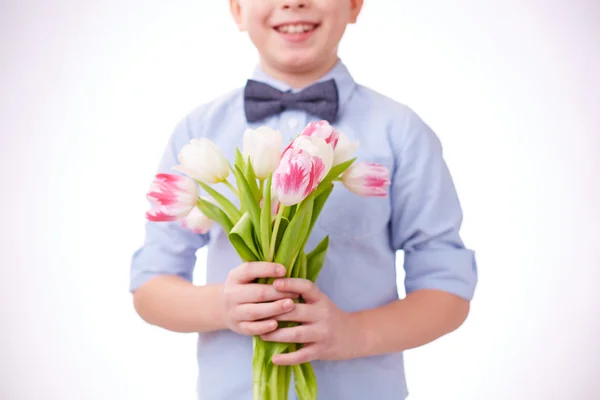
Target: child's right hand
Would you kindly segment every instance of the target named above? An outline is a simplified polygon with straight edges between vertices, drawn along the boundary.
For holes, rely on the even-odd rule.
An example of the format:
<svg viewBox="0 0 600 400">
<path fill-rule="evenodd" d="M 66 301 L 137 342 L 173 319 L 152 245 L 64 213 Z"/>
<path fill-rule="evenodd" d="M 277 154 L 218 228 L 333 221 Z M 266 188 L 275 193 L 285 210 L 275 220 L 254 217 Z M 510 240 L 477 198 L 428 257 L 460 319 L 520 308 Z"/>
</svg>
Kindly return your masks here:
<svg viewBox="0 0 600 400">
<path fill-rule="evenodd" d="M 291 311 L 294 307 L 294 302 L 290 299 L 297 298 L 299 294 L 279 292 L 271 284 L 261 284 L 251 283 L 257 278 L 277 278 L 286 276 L 286 270 L 282 265 L 268 262 L 250 262 L 242 264 L 230 271 L 223 288 L 224 316 L 227 327 L 233 331 L 245 335 L 260 335 L 276 330 L 278 325 L 274 317 Z"/>
</svg>

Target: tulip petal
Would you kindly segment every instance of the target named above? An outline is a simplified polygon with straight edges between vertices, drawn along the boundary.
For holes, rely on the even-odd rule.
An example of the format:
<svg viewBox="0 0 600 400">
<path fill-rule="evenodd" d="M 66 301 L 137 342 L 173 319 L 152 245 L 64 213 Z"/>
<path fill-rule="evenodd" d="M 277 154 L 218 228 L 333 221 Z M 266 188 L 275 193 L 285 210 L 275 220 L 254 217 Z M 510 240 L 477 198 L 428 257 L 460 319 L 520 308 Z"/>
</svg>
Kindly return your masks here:
<svg viewBox="0 0 600 400">
<path fill-rule="evenodd" d="M 282 205 L 289 206 L 296 204 L 303 200 L 310 191 L 306 192 L 311 182 L 311 172 L 313 168 L 313 162 L 309 153 L 298 149 L 290 148 L 283 156 L 273 176 L 273 189 Z"/>
<path fill-rule="evenodd" d="M 361 196 L 378 197 L 382 197 L 387 195 L 387 189 L 391 182 L 388 169 L 383 165 L 371 163 L 356 163 L 349 168 L 342 176 L 342 182 L 350 191 Z"/>
<path fill-rule="evenodd" d="M 334 153 L 333 165 L 335 166 L 340 164 L 353 158 L 359 147 L 359 142 L 357 141 L 352 142 L 342 133 L 340 133 L 339 140 L 335 148 Z"/>
<path fill-rule="evenodd" d="M 179 164 L 172 169 L 182 172 L 191 177 L 199 181 L 209 184 L 222 182 L 229 176 L 229 164 L 221 151 L 214 142 L 207 138 L 194 138 L 188 144 L 184 145 L 178 155 Z"/>
<path fill-rule="evenodd" d="M 193 207 L 189 214 L 181 221 L 183 227 L 190 230 L 194 233 L 199 234 L 205 234 L 210 231 L 211 228 L 214 223 L 212 220 L 202 213 L 198 207 Z"/>
<path fill-rule="evenodd" d="M 249 159 L 251 163 L 257 178 L 263 180 L 274 171 L 278 164 L 282 153 L 282 137 L 279 131 L 270 128 L 266 126 L 262 126 L 257 129 L 246 129 L 243 136 L 243 153 Z"/>
<path fill-rule="evenodd" d="M 198 195 L 196 184 L 192 179 L 173 174 L 159 173 L 155 177 L 146 196 L 153 208 L 146 212 L 146 218 L 151 221 L 173 221 L 181 219 L 188 215 L 197 201 Z"/>
<path fill-rule="evenodd" d="M 301 135 L 303 136 L 316 137 L 323 139 L 326 143 L 330 145 L 335 149 L 338 143 L 340 132 L 334 130 L 334 128 L 325 120 L 316 122 L 312 122 L 307 125 L 303 131 Z"/>
</svg>

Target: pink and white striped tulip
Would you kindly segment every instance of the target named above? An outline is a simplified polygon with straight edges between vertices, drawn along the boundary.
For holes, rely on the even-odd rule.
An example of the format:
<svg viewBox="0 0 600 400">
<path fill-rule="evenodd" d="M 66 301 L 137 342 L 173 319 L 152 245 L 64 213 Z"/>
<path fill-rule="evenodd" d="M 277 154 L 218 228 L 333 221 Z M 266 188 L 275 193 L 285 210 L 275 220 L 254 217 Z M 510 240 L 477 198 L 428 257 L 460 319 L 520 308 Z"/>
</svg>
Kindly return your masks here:
<svg viewBox="0 0 600 400">
<path fill-rule="evenodd" d="M 387 195 L 387 189 L 390 184 L 389 170 L 381 164 L 367 163 L 354 163 L 346 170 L 341 179 L 346 188 L 357 195 L 371 197 L 383 197 Z"/>
<path fill-rule="evenodd" d="M 307 125 L 301 134 L 302 136 L 317 137 L 324 139 L 326 143 L 331 145 L 335 149 L 338 143 L 340 132 L 336 131 L 327 121 L 324 120 L 316 122 L 312 122 Z"/>
<path fill-rule="evenodd" d="M 284 154 L 280 162 L 273 175 L 272 189 L 281 205 L 291 206 L 302 201 L 315 189 L 319 182 L 318 177 L 322 175 L 325 167 L 321 159 L 317 157 L 312 157 L 306 150 L 295 148 L 289 148 Z"/>
<path fill-rule="evenodd" d="M 186 217 L 184 217 L 181 221 L 182 226 L 187 229 L 197 234 L 204 234 L 208 232 L 211 228 L 214 223 L 214 221 L 209 218 L 205 215 L 202 212 L 198 207 L 193 207 Z"/>
<path fill-rule="evenodd" d="M 342 133 L 340 133 L 339 139 L 335 148 L 334 153 L 333 166 L 336 166 L 353 158 L 359 146 L 359 142 L 357 141 L 352 142 Z"/>
<path fill-rule="evenodd" d="M 314 136 L 306 136 L 300 135 L 291 144 L 289 148 L 306 151 L 311 157 L 320 159 L 318 175 L 315 178 L 318 185 L 329 172 L 332 169 L 334 153 L 333 147 L 320 137 Z"/>
<path fill-rule="evenodd" d="M 195 206 L 198 199 L 198 190 L 195 182 L 190 178 L 172 174 L 161 173 L 156 175 L 147 194 L 147 199 L 153 206 L 150 210 L 146 212 L 146 218 L 151 221 L 172 221 L 179 220 L 188 215 Z"/>
<path fill-rule="evenodd" d="M 178 155 L 179 165 L 172 168 L 181 172 L 197 180 L 206 184 L 213 184 L 225 181 L 229 175 L 230 171 L 230 167 L 228 162 L 216 144 L 209 139 L 205 138 L 193 139 L 188 144 L 184 145 Z"/>
</svg>

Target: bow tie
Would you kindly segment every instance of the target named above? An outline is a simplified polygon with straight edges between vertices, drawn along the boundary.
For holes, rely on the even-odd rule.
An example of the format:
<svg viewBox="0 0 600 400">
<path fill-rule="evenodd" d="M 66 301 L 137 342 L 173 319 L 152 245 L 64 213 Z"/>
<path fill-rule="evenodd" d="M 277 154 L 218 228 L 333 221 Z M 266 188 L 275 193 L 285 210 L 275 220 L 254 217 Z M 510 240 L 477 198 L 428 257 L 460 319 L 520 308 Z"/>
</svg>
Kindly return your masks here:
<svg viewBox="0 0 600 400">
<path fill-rule="evenodd" d="M 249 122 L 255 122 L 288 109 L 302 110 L 333 123 L 337 115 L 338 109 L 338 93 L 337 86 L 334 79 L 314 84 L 297 93 L 293 93 L 290 91 L 283 92 L 264 83 L 252 80 L 248 80 L 244 91 L 244 104 L 246 117 Z"/>
</svg>

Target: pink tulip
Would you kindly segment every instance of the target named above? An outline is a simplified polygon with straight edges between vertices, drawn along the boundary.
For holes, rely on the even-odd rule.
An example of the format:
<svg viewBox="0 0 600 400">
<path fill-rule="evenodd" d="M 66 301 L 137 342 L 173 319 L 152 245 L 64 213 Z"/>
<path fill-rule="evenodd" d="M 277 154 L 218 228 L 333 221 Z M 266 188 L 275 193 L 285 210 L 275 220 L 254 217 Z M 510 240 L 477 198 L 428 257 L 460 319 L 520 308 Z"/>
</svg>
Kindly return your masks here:
<svg viewBox="0 0 600 400">
<path fill-rule="evenodd" d="M 318 163 L 319 173 L 316 177 L 317 185 L 321 182 L 324 177 L 328 174 L 332 167 L 334 155 L 334 151 L 331 145 L 327 144 L 325 140 L 315 136 L 311 137 L 302 135 L 298 137 L 291 143 L 290 148 L 297 150 L 302 150 L 309 153 L 310 156 L 314 159 L 319 159 L 321 163 L 314 161 Z"/>
<path fill-rule="evenodd" d="M 291 147 L 284 154 L 280 162 L 273 175 L 273 185 L 272 189 L 276 195 L 280 203 L 286 206 L 290 206 L 298 203 L 304 199 L 316 188 L 319 182 L 319 178 L 323 173 L 325 166 L 320 158 L 311 156 L 308 151 Z"/>
<path fill-rule="evenodd" d="M 205 215 L 202 212 L 198 207 L 193 207 L 189 214 L 181 220 L 182 226 L 188 229 L 197 234 L 204 234 L 208 232 L 213 225 L 214 221 L 209 218 Z"/>
<path fill-rule="evenodd" d="M 148 201 L 153 205 L 152 209 L 146 212 L 146 218 L 151 221 L 173 221 L 181 219 L 188 215 L 195 205 L 198 199 L 198 193 L 196 183 L 190 178 L 172 174 L 160 173 L 155 178 L 147 195 Z"/>
<path fill-rule="evenodd" d="M 331 145 L 335 149 L 339 140 L 340 132 L 335 131 L 334 129 L 327 121 L 323 120 L 324 121 L 312 122 L 306 126 L 301 135 L 304 136 L 318 137 L 324 139 L 326 143 Z"/>
<path fill-rule="evenodd" d="M 350 191 L 360 196 L 377 197 L 382 197 L 387 195 L 387 189 L 390 184 L 389 172 L 387 168 L 379 164 L 369 163 L 353 163 L 342 176 L 342 182 Z"/>
</svg>

